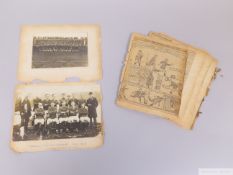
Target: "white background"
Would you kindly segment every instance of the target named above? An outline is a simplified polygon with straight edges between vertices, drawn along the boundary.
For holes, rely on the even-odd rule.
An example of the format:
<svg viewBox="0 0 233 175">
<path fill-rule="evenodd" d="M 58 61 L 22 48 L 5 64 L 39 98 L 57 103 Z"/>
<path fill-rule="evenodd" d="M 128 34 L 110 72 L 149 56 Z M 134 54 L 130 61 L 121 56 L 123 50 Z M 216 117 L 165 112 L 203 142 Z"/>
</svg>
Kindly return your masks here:
<svg viewBox="0 0 233 175">
<path fill-rule="evenodd" d="M 0 85 L 0 175 L 13 175 L 17 174 L 28 175 L 50 175 L 54 174 L 59 175 L 77 174 L 84 175 L 109 175 L 130 174 L 137 175 L 141 174 L 152 175 L 198 175 L 198 168 L 233 168 L 233 162 L 233 77 L 233 0 L 145 0 L 141 1 L 133 0 L 118 0 L 114 1 L 104 0 L 87 0 L 83 1 L 73 0 L 9 0 L 5 1 L 0 0 L 0 20 L 1 24 L 0 33 L 0 57 L 1 61 L 0 68 Z M 84 23 L 96 23 L 102 26 L 102 41 L 104 78 L 101 82 L 102 86 L 104 101 L 103 105 L 106 133 L 104 146 L 95 150 L 63 151 L 56 151 L 18 154 L 13 152 L 9 146 L 13 107 L 13 94 L 15 85 L 19 83 L 16 79 L 18 57 L 20 24 L 81 24 Z M 131 31 L 146 34 L 151 31 L 165 32 L 181 40 L 207 50 L 219 60 L 223 76 L 218 78 L 212 85 L 209 95 L 203 104 L 201 110 L 203 112 L 197 121 L 193 131 L 188 131 L 180 128 L 170 122 L 160 118 L 120 108 L 114 104 L 116 97 L 120 74 Z"/>
</svg>

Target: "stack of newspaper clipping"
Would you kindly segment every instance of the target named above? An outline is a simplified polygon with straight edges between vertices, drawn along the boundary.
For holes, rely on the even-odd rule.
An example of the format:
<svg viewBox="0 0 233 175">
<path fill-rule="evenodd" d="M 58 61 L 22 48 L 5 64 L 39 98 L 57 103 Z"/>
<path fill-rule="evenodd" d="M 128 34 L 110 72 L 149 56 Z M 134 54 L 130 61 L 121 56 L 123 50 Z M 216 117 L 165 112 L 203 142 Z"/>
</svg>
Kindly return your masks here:
<svg viewBox="0 0 233 175">
<path fill-rule="evenodd" d="M 133 33 L 130 42 L 124 68 L 122 72 L 117 100 L 117 104 L 123 107 L 162 117 L 172 121 L 184 128 L 188 129 L 192 129 L 194 123 L 197 115 L 198 115 L 200 106 L 204 98 L 207 94 L 211 81 L 215 74 L 217 62 L 210 54 L 205 51 L 179 41 L 163 33 L 150 32 L 147 36 L 135 33 Z"/>
</svg>

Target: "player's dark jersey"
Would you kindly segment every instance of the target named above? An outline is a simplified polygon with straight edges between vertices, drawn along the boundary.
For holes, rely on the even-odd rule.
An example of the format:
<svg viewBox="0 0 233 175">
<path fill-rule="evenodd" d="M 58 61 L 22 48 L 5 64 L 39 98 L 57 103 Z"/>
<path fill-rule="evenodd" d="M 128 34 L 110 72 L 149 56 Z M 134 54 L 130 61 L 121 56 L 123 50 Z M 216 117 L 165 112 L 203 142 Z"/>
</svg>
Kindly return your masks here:
<svg viewBox="0 0 233 175">
<path fill-rule="evenodd" d="M 55 106 L 59 103 L 58 100 L 55 99 L 51 99 L 50 102 L 50 104 L 53 103 L 55 104 Z"/>
<path fill-rule="evenodd" d="M 45 99 L 44 101 L 43 99 L 43 104 L 44 110 L 48 110 L 48 109 L 50 105 L 50 100 L 49 99 Z"/>
<path fill-rule="evenodd" d="M 78 111 L 79 115 L 79 117 L 84 116 L 86 116 L 88 114 L 88 110 L 84 107 L 80 107 Z"/>
<path fill-rule="evenodd" d="M 69 116 L 73 116 L 77 115 L 78 111 L 78 107 L 76 106 L 70 106 L 69 109 Z"/>
<path fill-rule="evenodd" d="M 66 98 L 66 102 L 68 106 L 72 104 L 71 103 L 72 99 L 70 98 Z"/>
<path fill-rule="evenodd" d="M 48 109 L 49 118 L 53 118 L 52 119 L 56 118 L 57 108 L 55 107 L 50 106 Z"/>
<path fill-rule="evenodd" d="M 59 104 L 61 107 L 62 105 L 62 103 L 65 102 L 67 106 L 67 102 L 68 104 L 66 97 L 65 99 L 64 97 L 60 99 Z"/>
<path fill-rule="evenodd" d="M 34 111 L 38 108 L 38 104 L 42 102 L 42 100 L 41 99 L 37 97 L 37 99 L 36 97 L 33 101 L 33 105 Z"/>
<path fill-rule="evenodd" d="M 35 114 L 36 118 L 44 118 L 44 113 L 45 115 L 44 109 L 40 108 L 38 108 L 35 110 Z"/>
<path fill-rule="evenodd" d="M 70 103 L 75 102 L 76 105 L 76 99 L 72 98 L 70 100 L 69 98 L 67 102 L 70 107 L 71 105 L 72 104 Z"/>
<path fill-rule="evenodd" d="M 60 117 L 67 117 L 69 112 L 69 110 L 67 106 L 61 106 L 59 110 L 59 113 Z"/>
<path fill-rule="evenodd" d="M 87 101 L 84 99 L 80 99 L 78 100 L 79 106 L 80 108 L 84 103 L 85 105 Z"/>
</svg>

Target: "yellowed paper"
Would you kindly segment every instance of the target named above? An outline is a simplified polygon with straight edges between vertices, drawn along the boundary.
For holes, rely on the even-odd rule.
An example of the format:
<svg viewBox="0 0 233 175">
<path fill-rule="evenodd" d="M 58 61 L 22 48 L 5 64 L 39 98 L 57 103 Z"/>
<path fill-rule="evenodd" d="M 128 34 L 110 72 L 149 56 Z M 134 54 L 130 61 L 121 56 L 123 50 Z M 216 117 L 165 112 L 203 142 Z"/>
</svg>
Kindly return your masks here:
<svg viewBox="0 0 233 175">
<path fill-rule="evenodd" d="M 191 85 L 190 90 L 192 86 L 192 91 L 187 96 L 187 100 L 185 101 L 188 101 L 185 109 L 181 111 L 180 116 L 182 122 L 181 122 L 184 128 L 190 129 L 192 128 L 194 123 L 201 104 L 206 95 L 212 79 L 214 75 L 217 64 L 217 61 L 208 55 L 205 54 L 203 55 L 200 54 L 195 61 L 196 61 L 195 67 L 193 66 L 194 71 L 195 71 L 198 76 L 194 79 L 192 84 L 186 85 L 190 87 Z"/>
<path fill-rule="evenodd" d="M 185 79 L 182 94 L 181 104 L 180 108 L 178 124 L 180 124 L 184 127 L 190 129 L 192 127 L 202 101 L 206 94 L 207 89 L 211 82 L 211 77 L 213 77 L 214 73 L 217 63 L 216 59 L 212 57 L 205 51 L 201 49 L 196 48 L 192 46 L 177 40 L 172 37 L 162 33 L 149 32 L 149 36 L 155 39 L 162 39 L 175 44 L 180 46 L 178 47 L 186 48 L 189 54 L 188 53 L 185 75 Z"/>
<path fill-rule="evenodd" d="M 37 79 L 50 82 L 63 82 L 67 78 L 72 77 L 76 77 L 83 81 L 91 81 L 100 80 L 102 77 L 102 72 L 100 40 L 100 27 L 96 25 L 26 25 L 22 27 L 20 43 L 20 49 L 18 73 L 18 80 L 25 82 L 30 82 Z"/>
<path fill-rule="evenodd" d="M 195 53 L 195 48 L 194 48 L 191 46 L 187 44 L 177 40 L 174 38 L 163 33 L 150 32 L 148 35 L 148 36 L 154 38 L 152 39 L 158 40 L 156 39 L 163 40 L 165 42 L 167 42 L 173 44 L 177 47 L 182 47 L 182 48 L 187 50 L 188 52 L 187 60 L 186 64 L 185 77 L 184 81 L 185 81 L 188 75 L 192 65 L 192 63 L 194 59 L 196 52 Z"/>
<path fill-rule="evenodd" d="M 121 106 L 128 108 L 137 110 L 151 114 L 154 114 L 171 120 L 186 129 L 191 129 L 194 123 L 201 104 L 205 96 L 214 74 L 217 63 L 217 61 L 205 51 L 192 46 L 177 40 L 163 33 L 150 32 L 147 37 L 141 35 L 141 42 L 147 40 L 153 41 L 155 43 L 166 45 L 165 49 L 169 54 L 174 54 L 178 58 L 169 57 L 169 61 L 174 64 L 167 65 L 166 74 L 160 74 L 160 77 L 163 77 L 163 83 L 167 82 L 171 81 L 170 86 L 173 87 L 170 92 L 174 93 L 174 87 L 173 79 L 167 76 L 167 72 L 172 72 L 173 66 L 171 66 L 177 64 L 181 67 L 177 69 L 182 70 L 182 76 L 176 74 L 175 77 L 181 77 L 179 84 L 179 91 L 180 93 L 177 99 L 179 99 L 176 111 L 176 113 L 168 114 L 166 110 L 161 110 L 161 104 L 167 106 L 170 102 L 170 107 L 173 106 L 173 100 L 167 100 L 167 93 L 165 98 L 158 98 L 160 97 L 164 97 L 164 91 L 156 91 L 155 87 L 159 85 L 157 75 L 162 70 L 158 70 L 160 60 L 156 56 L 150 63 L 154 64 L 152 71 L 152 72 L 157 71 L 156 73 L 152 73 L 152 77 L 148 72 L 141 78 L 141 69 L 148 70 L 149 65 L 148 61 L 151 56 L 152 51 L 150 49 L 149 55 L 146 51 L 146 54 L 139 53 L 137 50 L 142 50 L 143 52 L 148 44 L 134 44 L 136 36 L 140 36 L 134 34 L 132 37 L 129 48 L 124 70 L 123 70 L 117 103 Z M 142 68 L 135 72 L 136 69 L 134 64 L 140 60 L 144 60 L 144 66 L 142 61 Z M 170 52 L 171 48 L 178 50 L 183 51 L 183 57 L 175 52 L 176 51 Z M 132 81 L 136 79 L 138 83 L 133 82 L 133 85 L 136 90 L 133 91 L 133 88 L 128 84 L 132 85 Z M 150 105 L 151 99 L 154 99 L 155 105 Z M 182 65 L 178 60 L 186 60 Z M 160 48 L 160 52 L 164 50 L 164 48 Z M 134 70 L 135 74 L 131 74 L 132 70 Z M 164 59 L 167 55 L 162 55 Z M 151 93 L 154 89 L 156 93 Z M 152 85 L 151 89 L 148 85 Z M 170 97 L 174 94 L 170 93 Z M 162 87 L 167 87 L 163 84 Z M 157 109 L 154 108 L 156 105 Z"/>
<path fill-rule="evenodd" d="M 179 113 L 184 76 L 186 66 L 187 52 L 186 50 L 169 44 L 161 41 L 157 42 L 148 37 L 137 34 L 133 34 L 131 40 L 125 66 L 122 75 L 121 83 L 117 100 L 118 105 L 152 114 L 160 115 L 165 118 L 172 119 L 177 118 Z"/>
<path fill-rule="evenodd" d="M 16 89 L 15 96 L 12 135 L 11 145 L 12 149 L 18 152 L 29 152 L 51 150 L 73 149 L 84 148 L 93 148 L 101 146 L 103 143 L 103 131 L 102 108 L 102 98 L 99 84 L 87 83 L 64 83 L 54 84 L 50 84 L 18 85 Z"/>
</svg>

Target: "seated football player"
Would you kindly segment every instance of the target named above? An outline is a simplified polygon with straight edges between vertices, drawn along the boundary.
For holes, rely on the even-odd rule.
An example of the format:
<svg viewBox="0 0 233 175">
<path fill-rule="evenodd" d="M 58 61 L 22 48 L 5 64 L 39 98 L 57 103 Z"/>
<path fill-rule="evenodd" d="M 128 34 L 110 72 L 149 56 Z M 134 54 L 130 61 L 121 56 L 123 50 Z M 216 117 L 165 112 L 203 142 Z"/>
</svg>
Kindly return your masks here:
<svg viewBox="0 0 233 175">
<path fill-rule="evenodd" d="M 54 102 L 51 102 L 51 106 L 48 109 L 48 114 L 47 123 L 48 133 L 52 133 L 55 129 L 56 132 L 58 132 L 58 127 L 59 121 L 57 115 L 57 107 L 56 107 Z"/>
<path fill-rule="evenodd" d="M 38 136 L 39 135 L 43 135 L 44 134 L 44 130 L 45 118 L 44 119 L 45 115 L 45 111 L 44 111 L 42 103 L 40 103 L 39 102 L 38 107 L 35 111 L 35 114 L 34 125 L 37 131 Z"/>
<path fill-rule="evenodd" d="M 59 116 L 59 120 L 60 130 L 61 132 L 65 131 L 69 131 L 68 127 L 69 115 L 68 117 L 69 110 L 66 104 L 66 101 L 63 101 L 61 106 L 59 108 L 59 112 L 58 110 Z"/>
<path fill-rule="evenodd" d="M 89 124 L 90 120 L 88 116 L 88 111 L 86 107 L 85 103 L 82 103 L 80 106 L 79 110 L 78 114 L 79 112 L 79 122 L 88 122 Z"/>
<path fill-rule="evenodd" d="M 71 101 L 69 109 L 69 117 L 70 129 L 71 131 L 75 129 L 77 129 L 78 121 L 79 123 L 78 111 L 78 107 L 75 102 L 76 101 Z"/>
</svg>

